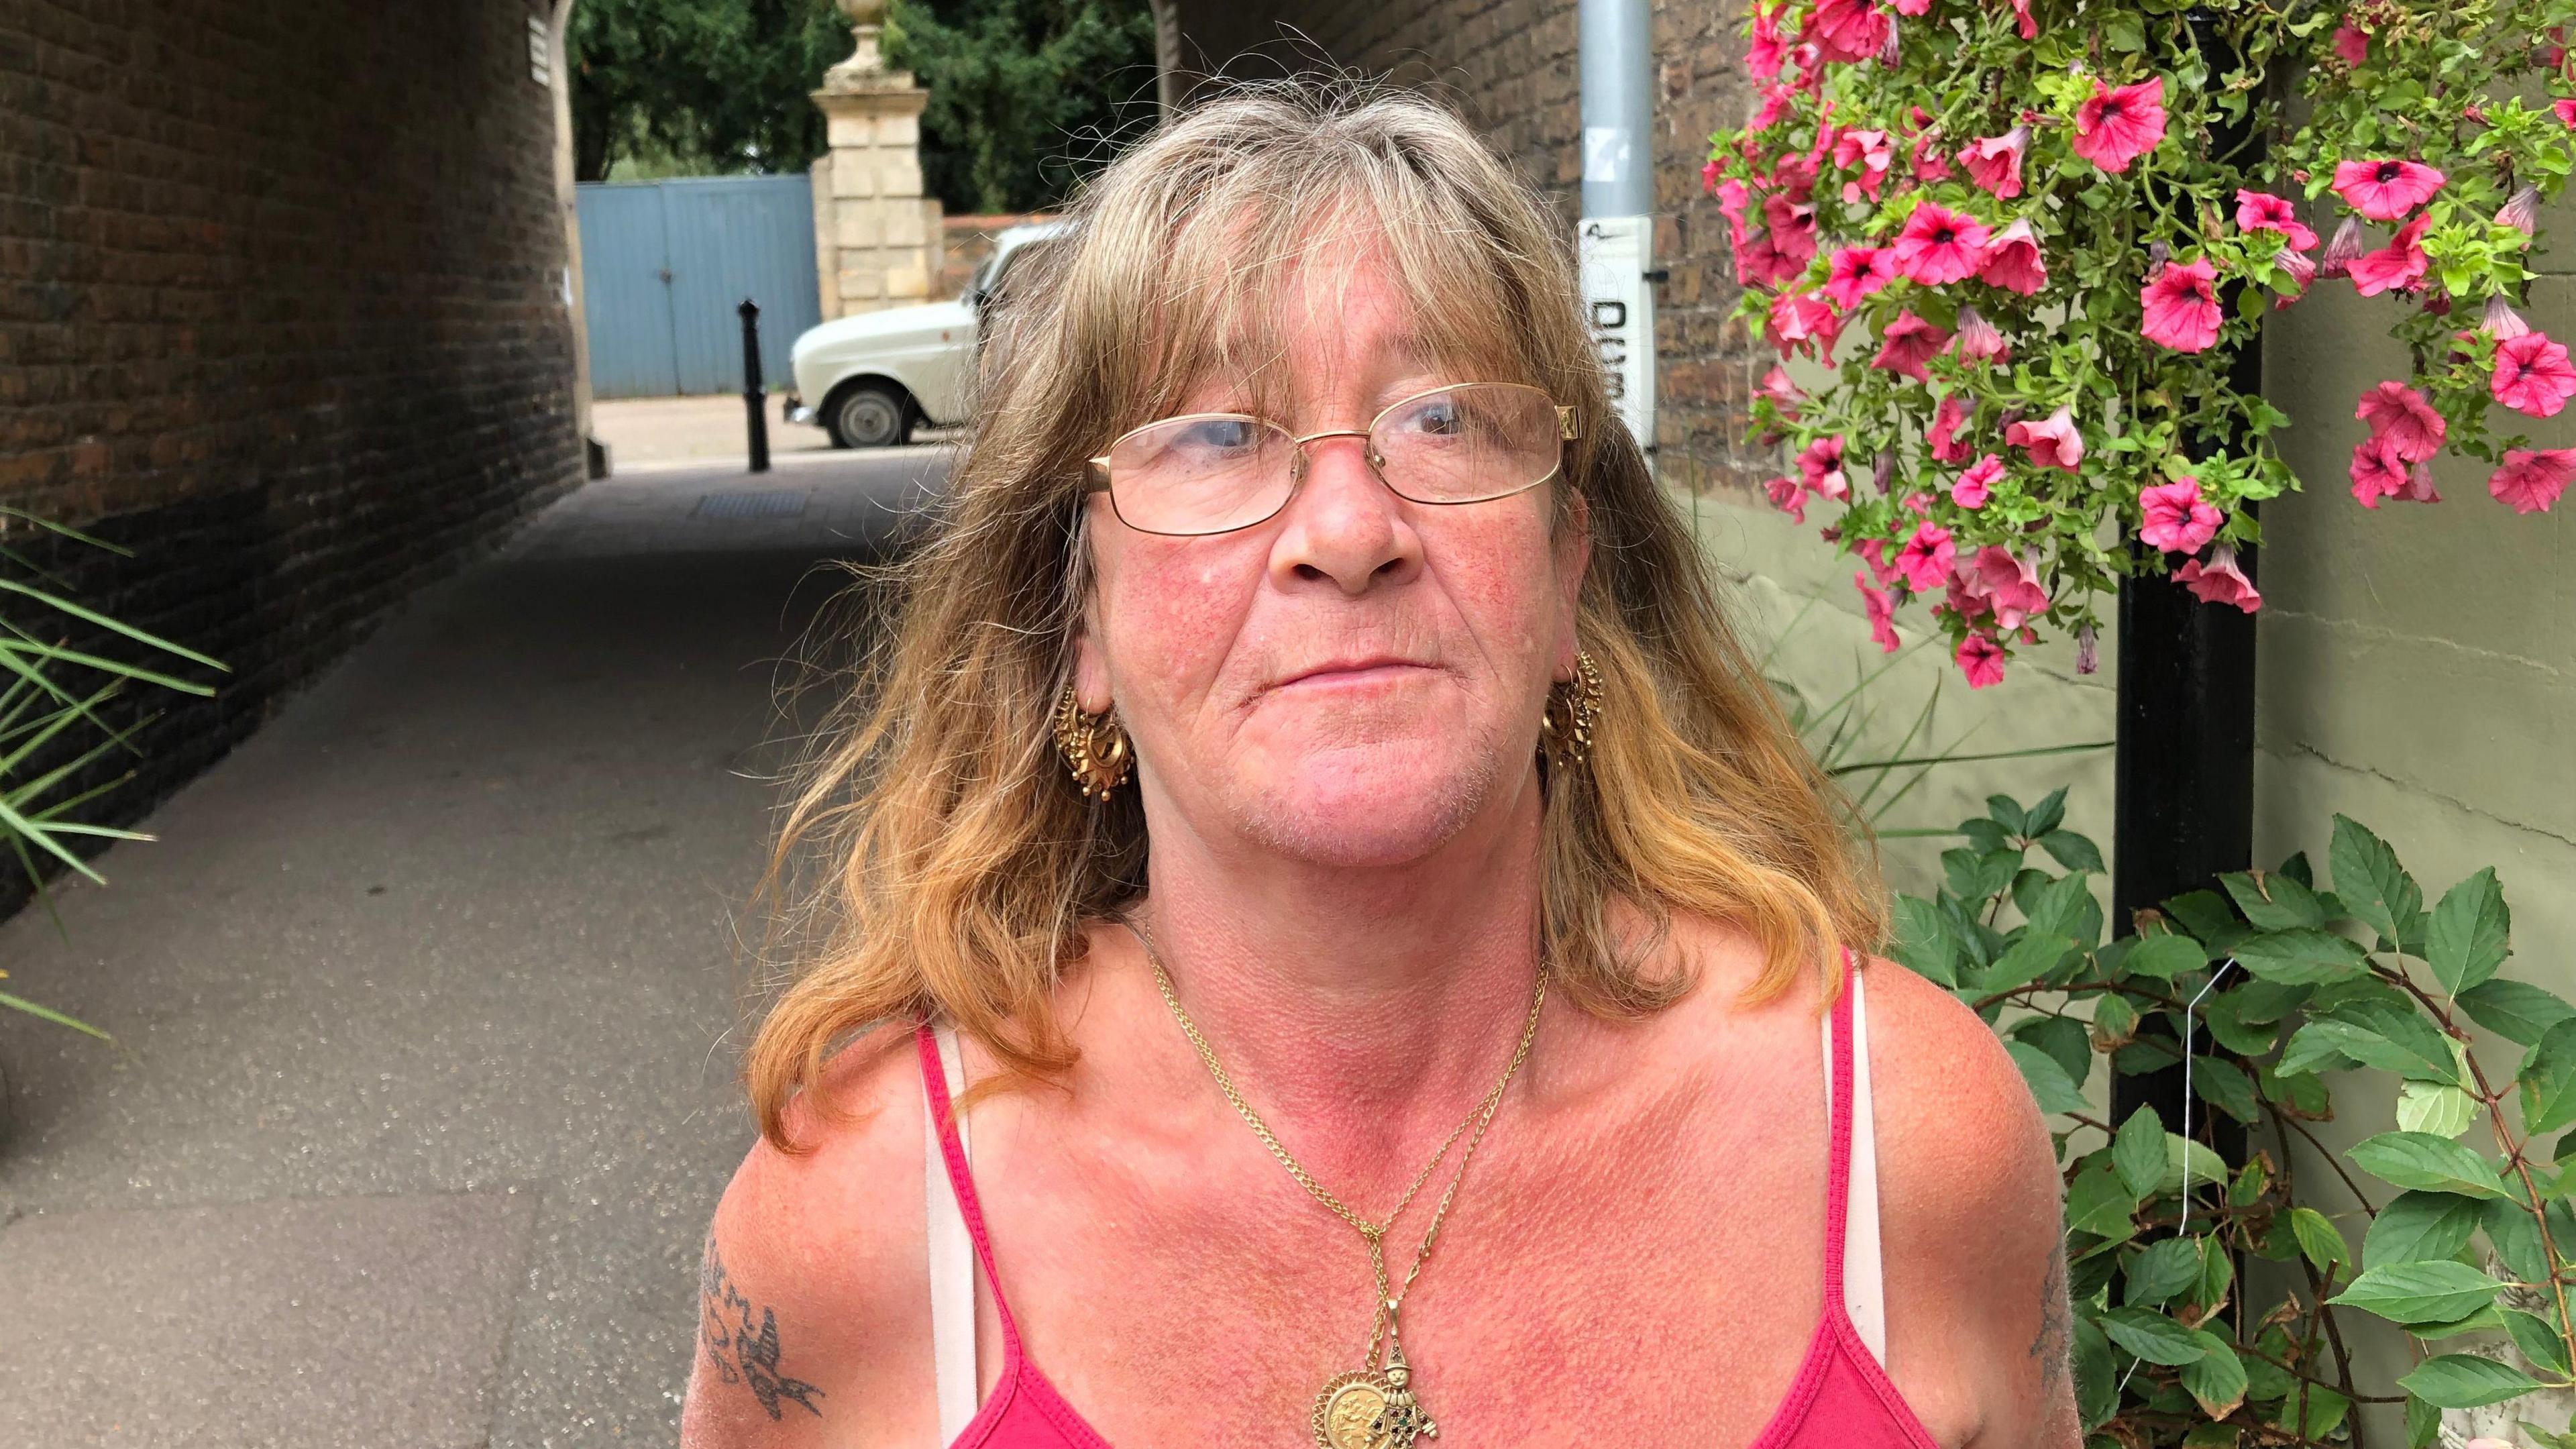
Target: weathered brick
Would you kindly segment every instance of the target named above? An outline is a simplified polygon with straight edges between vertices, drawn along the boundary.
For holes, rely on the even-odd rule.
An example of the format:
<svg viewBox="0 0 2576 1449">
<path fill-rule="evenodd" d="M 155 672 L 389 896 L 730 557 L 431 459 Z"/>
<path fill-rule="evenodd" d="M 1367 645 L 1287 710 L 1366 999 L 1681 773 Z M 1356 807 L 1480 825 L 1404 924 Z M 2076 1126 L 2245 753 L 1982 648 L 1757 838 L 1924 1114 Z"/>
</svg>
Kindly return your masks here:
<svg viewBox="0 0 2576 1449">
<path fill-rule="evenodd" d="M 527 0 L 434 0 L 386 8 L 332 0 L 16 0 L 0 7 L 0 502 L 79 526 L 136 550 L 131 559 L 9 529 L 8 543 L 66 578 L 78 598 L 232 664 L 210 702 L 132 696 L 129 718 L 157 709 L 134 780 L 99 801 L 99 817 L 126 821 L 239 741 L 291 690 L 354 644 L 395 602 L 579 479 L 570 321 L 557 293 L 566 251 L 553 182 L 553 103 L 527 71 Z M 14 902 L 9 872 L 0 872 L 0 909 Z"/>
</svg>

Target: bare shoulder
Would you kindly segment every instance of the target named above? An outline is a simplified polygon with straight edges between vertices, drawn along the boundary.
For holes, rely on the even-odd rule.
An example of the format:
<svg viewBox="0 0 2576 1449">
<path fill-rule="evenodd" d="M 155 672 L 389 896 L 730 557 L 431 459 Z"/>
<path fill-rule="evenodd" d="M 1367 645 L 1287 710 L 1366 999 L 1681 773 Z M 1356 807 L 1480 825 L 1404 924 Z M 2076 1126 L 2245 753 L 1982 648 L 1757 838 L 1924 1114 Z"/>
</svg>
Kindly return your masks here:
<svg viewBox="0 0 2576 1449">
<path fill-rule="evenodd" d="M 1863 968 L 1892 1369 L 1905 1393 L 1946 1409 L 1953 1422 L 1977 1425 L 1970 1444 L 2073 1445 L 2078 1437 L 2066 1358 L 2069 1346 L 2058 1165 L 2046 1121 L 1995 1030 L 1949 992 L 1896 963 L 1873 959 Z"/>
<path fill-rule="evenodd" d="M 721 1198 L 709 1231 L 701 1277 L 699 1342 L 681 1433 L 686 1449 L 892 1443 L 928 1436 L 930 1407 L 924 1178 L 925 1112 L 909 1036 L 885 1031 L 844 1050 L 787 1113 L 795 1153 L 761 1140 L 752 1146 Z"/>
</svg>

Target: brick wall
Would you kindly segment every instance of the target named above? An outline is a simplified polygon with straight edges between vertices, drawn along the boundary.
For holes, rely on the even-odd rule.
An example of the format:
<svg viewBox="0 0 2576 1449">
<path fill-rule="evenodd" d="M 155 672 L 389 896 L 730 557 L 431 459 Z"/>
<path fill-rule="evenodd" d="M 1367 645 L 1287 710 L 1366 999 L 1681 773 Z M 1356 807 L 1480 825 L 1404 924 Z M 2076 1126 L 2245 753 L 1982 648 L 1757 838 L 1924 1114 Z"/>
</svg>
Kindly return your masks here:
<svg viewBox="0 0 2576 1449">
<path fill-rule="evenodd" d="M 1571 235 L 1580 200 L 1578 27 L 1574 0 L 1183 0 L 1186 63 L 1198 72 L 1252 78 L 1340 66 L 1427 88 L 1447 99 L 1554 201 Z M 1676 487 L 1750 489 L 1762 462 L 1741 443 L 1751 386 L 1768 361 L 1755 357 L 1742 325 L 1723 320 L 1738 294 L 1724 250 L 1724 221 L 1697 181 L 1711 131 L 1741 122 L 1752 104 L 1742 65 L 1743 0 L 1657 0 L 1653 7 L 1656 263 L 1671 272 L 1658 298 L 1658 448 L 1661 473 Z"/>
<path fill-rule="evenodd" d="M 91 529 L 137 550 L 130 561 L 84 549 L 40 548 L 85 601 L 227 660 L 234 668 L 215 701 L 173 708 L 147 735 L 143 778 L 109 798 L 102 813 L 129 817 L 252 730 L 282 694 L 348 648 L 394 603 L 580 477 L 564 238 L 555 196 L 553 100 L 530 72 L 528 22 L 539 0 L 429 0 L 389 6 L 338 0 L 13 0 L 0 7 L 0 501 Z"/>
</svg>

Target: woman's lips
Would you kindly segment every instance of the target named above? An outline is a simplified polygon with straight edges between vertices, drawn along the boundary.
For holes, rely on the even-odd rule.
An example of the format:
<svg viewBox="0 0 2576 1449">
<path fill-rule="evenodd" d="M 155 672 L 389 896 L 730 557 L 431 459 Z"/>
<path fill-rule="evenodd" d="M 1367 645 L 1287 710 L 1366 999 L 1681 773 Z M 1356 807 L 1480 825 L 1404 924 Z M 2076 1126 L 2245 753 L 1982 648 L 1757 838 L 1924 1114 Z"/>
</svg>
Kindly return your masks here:
<svg viewBox="0 0 2576 1449">
<path fill-rule="evenodd" d="M 1354 688 L 1399 683 L 1436 672 L 1432 667 L 1407 661 L 1387 659 L 1338 663 L 1316 667 L 1283 681 L 1273 688 Z"/>
</svg>

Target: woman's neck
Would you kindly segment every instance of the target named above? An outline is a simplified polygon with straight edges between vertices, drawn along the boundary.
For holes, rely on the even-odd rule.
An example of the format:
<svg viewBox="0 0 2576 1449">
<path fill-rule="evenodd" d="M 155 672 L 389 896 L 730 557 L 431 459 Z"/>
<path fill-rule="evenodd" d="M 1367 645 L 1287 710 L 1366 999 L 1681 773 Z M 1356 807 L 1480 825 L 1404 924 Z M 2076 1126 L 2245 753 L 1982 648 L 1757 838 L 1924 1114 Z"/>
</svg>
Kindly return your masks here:
<svg viewBox="0 0 2576 1449">
<path fill-rule="evenodd" d="M 1349 1170 L 1374 1180 L 1400 1156 L 1404 1175 L 1487 1092 L 1510 1058 L 1529 1010 L 1536 971 L 1540 877 L 1539 800 L 1534 780 L 1425 858 L 1399 867 L 1334 868 L 1206 851 L 1197 840 L 1157 838 L 1150 869 L 1150 895 L 1135 908 L 1188 1011 L 1237 1085 L 1297 1153 L 1320 1175 Z"/>
</svg>

